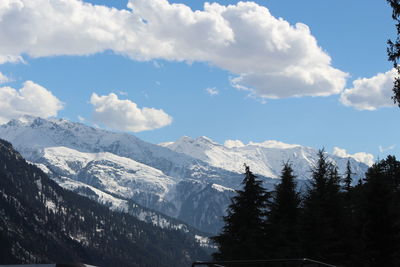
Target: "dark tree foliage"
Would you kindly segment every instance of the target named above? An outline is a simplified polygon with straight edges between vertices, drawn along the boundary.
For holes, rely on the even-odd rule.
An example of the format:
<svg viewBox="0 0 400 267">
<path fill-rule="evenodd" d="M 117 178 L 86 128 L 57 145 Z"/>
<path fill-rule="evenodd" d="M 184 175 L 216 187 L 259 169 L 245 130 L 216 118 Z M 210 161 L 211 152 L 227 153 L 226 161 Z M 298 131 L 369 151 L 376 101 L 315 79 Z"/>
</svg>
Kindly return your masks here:
<svg viewBox="0 0 400 267">
<path fill-rule="evenodd" d="M 362 213 L 361 225 L 362 229 L 361 244 L 363 244 L 363 251 L 360 257 L 364 258 L 364 266 L 378 267 L 379 266 L 400 266 L 400 192 L 399 188 L 400 170 L 400 162 L 393 156 L 388 156 L 386 160 L 382 160 L 371 167 L 366 174 L 366 181 L 363 187 L 361 203 Z"/>
<path fill-rule="evenodd" d="M 344 175 L 342 183 L 342 190 L 341 194 L 343 198 L 344 211 L 344 215 L 343 219 L 344 223 L 344 227 L 343 232 L 344 234 L 342 238 L 343 250 L 347 252 L 347 257 L 341 262 L 348 266 L 359 266 L 357 260 L 361 250 L 361 245 L 359 237 L 360 234 L 356 226 L 358 225 L 357 219 L 358 217 L 357 207 L 356 203 L 357 203 L 360 196 L 360 190 L 361 186 L 360 184 L 355 187 L 356 188 L 352 187 L 353 177 L 354 174 L 351 167 L 350 160 L 348 160 L 346 165 L 346 169 Z"/>
<path fill-rule="evenodd" d="M 0 264 L 27 263 L 82 262 L 99 266 L 115 267 L 120 266 L 132 267 L 171 266 L 188 266 L 193 260 L 202 259 L 207 259 L 207 255 L 200 249 L 194 238 L 180 231 L 162 229 L 140 221 L 125 213 L 110 211 L 107 207 L 80 195 L 62 188 L 49 178 L 38 168 L 27 163 L 7 142 L 0 140 Z"/>
<path fill-rule="evenodd" d="M 353 175 L 351 167 L 350 160 L 348 160 L 346 166 L 346 170 L 345 175 L 343 180 L 344 184 L 344 189 L 346 192 L 350 192 L 353 179 L 352 180 L 352 175 Z"/>
<path fill-rule="evenodd" d="M 392 8 L 392 17 L 394 21 L 395 19 L 396 24 L 397 36 L 395 40 L 396 41 L 388 40 L 388 46 L 387 50 L 388 56 L 389 61 L 392 61 L 394 66 L 397 70 L 398 74 L 400 74 L 400 67 L 398 64 L 400 57 L 400 1 L 398 0 L 387 0 L 387 1 L 390 5 Z M 392 98 L 394 101 L 394 103 L 396 103 L 400 106 L 400 78 L 396 77 L 393 88 L 393 94 Z"/>
<path fill-rule="evenodd" d="M 295 177 L 290 163 L 285 163 L 280 176 L 281 180 L 280 184 L 276 185 L 272 200 L 268 205 L 269 209 L 266 227 L 266 234 L 269 238 L 268 249 L 271 253 L 273 258 L 298 258 L 301 256 L 300 252 L 299 243 L 298 224 L 300 208 L 300 196 L 296 189 Z"/>
<path fill-rule="evenodd" d="M 332 263 L 341 262 L 347 253 L 343 250 L 343 237 L 345 233 L 344 209 L 342 199 L 340 192 L 340 178 L 338 174 L 337 168 L 327 161 L 324 150 L 319 150 L 319 159 L 316 166 L 312 171 L 312 176 L 310 184 L 303 201 L 301 225 L 301 231 L 303 254 L 305 257 Z"/>
<path fill-rule="evenodd" d="M 218 247 L 218 251 L 213 255 L 215 260 L 242 260 L 263 259 L 265 254 L 264 245 L 264 233 L 265 211 L 268 198 L 266 190 L 262 187 L 262 183 L 250 170 L 248 166 L 245 166 L 245 177 L 243 181 L 243 190 L 238 190 L 236 196 L 232 198 L 232 202 L 228 209 L 228 214 L 224 218 L 225 225 L 221 234 L 212 238 Z"/>
<path fill-rule="evenodd" d="M 328 161 L 324 151 L 320 149 L 318 162 L 312 170 L 309 184 L 300 200 L 300 195 L 296 190 L 295 178 L 290 164 L 284 164 L 281 175 L 281 183 L 276 186 L 269 202 L 265 190 L 260 186 L 261 182 L 255 179 L 254 175 L 246 167 L 246 177 L 243 182 L 244 188 L 233 200 L 225 220 L 225 226 L 221 234 L 213 238 L 219 248 L 218 253 L 214 254 L 216 260 L 291 258 L 311 258 L 339 266 L 360 267 L 400 266 L 400 163 L 393 155 L 370 166 L 363 183 L 360 179 L 354 187 L 350 162 L 348 161 L 343 179 L 339 174 L 336 166 Z"/>
</svg>

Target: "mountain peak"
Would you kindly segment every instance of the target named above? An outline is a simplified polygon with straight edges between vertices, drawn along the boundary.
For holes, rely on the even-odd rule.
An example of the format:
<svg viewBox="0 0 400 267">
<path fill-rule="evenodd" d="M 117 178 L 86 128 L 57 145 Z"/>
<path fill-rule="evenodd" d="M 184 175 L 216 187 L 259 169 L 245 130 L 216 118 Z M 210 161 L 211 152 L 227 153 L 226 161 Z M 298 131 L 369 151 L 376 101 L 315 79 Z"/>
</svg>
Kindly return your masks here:
<svg viewBox="0 0 400 267">
<path fill-rule="evenodd" d="M 219 144 L 215 142 L 210 138 L 206 136 L 199 136 L 201 137 L 197 137 L 195 140 L 195 141 L 205 143 L 211 143 L 215 145 L 217 145 Z"/>
<path fill-rule="evenodd" d="M 210 144 L 215 145 L 219 145 L 219 144 L 215 142 L 210 138 L 206 136 L 200 136 L 194 139 L 188 136 L 183 136 L 180 138 L 175 142 L 166 142 L 159 144 L 163 146 L 167 146 L 167 147 L 174 144 L 198 144 L 196 145 L 203 144 L 207 145 Z"/>
</svg>

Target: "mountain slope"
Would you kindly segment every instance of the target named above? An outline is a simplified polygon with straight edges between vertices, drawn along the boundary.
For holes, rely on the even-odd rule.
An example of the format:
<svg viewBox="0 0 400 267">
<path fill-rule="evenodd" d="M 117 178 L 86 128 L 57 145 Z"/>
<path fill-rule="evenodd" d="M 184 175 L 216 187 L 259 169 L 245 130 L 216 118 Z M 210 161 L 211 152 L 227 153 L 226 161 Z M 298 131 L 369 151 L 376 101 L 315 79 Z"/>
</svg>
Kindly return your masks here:
<svg viewBox="0 0 400 267">
<path fill-rule="evenodd" d="M 27 163 L 18 152 L 14 150 L 10 143 L 0 140 L 0 229 L 1 264 L 15 263 L 84 262 L 100 266 L 186 266 L 195 259 L 207 257 L 198 246 L 193 236 L 186 235 L 181 231 L 165 230 L 140 221 L 126 213 L 114 212 L 104 206 L 70 191 L 63 189 L 50 179 L 37 167 Z"/>
<path fill-rule="evenodd" d="M 164 174 L 159 170 L 133 160 L 129 158 L 121 157 L 108 152 L 90 153 L 86 153 L 65 147 L 48 147 L 40 150 L 40 156 L 35 163 L 40 163 L 51 168 L 50 173 L 70 178 L 94 186 L 100 190 L 113 193 L 125 198 L 131 198 L 143 201 L 142 205 L 151 206 L 163 201 L 163 197 L 169 190 L 180 179 L 175 179 Z"/>
</svg>

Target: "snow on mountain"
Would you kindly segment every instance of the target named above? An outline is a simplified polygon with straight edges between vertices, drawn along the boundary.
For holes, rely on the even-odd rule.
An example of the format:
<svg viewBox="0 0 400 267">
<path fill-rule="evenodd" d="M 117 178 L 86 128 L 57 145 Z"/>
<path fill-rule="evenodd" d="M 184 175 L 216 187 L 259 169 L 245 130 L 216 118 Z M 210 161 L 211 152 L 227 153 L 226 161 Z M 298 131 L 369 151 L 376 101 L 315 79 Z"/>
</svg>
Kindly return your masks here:
<svg viewBox="0 0 400 267">
<path fill-rule="evenodd" d="M 82 182 L 103 192 L 121 198 L 129 198 L 141 205 L 177 218 L 190 218 L 190 224 L 206 232 L 214 231 L 209 226 L 218 225 L 230 200 L 226 196 L 231 189 L 224 190 L 224 188 L 237 187 L 243 178 L 241 174 L 234 173 L 223 169 L 214 167 L 202 161 L 157 145 L 147 143 L 129 134 L 111 132 L 60 119 L 44 119 L 25 116 L 21 119 L 13 120 L 6 124 L 0 126 L 0 137 L 9 141 L 25 158 L 41 167 L 54 179 L 60 181 L 59 177 L 66 177 L 75 181 Z M 189 179 L 197 181 L 203 186 L 215 184 L 220 185 L 219 190 L 210 190 L 218 197 L 214 198 L 204 199 L 204 205 L 217 206 L 213 201 L 218 201 L 219 209 L 207 209 L 183 210 L 183 199 L 193 198 L 193 194 L 198 194 L 199 187 L 191 183 L 185 184 L 186 191 L 179 190 L 182 186 L 182 182 Z"/>
<path fill-rule="evenodd" d="M 283 163 L 289 160 L 299 178 L 304 180 L 309 177 L 311 168 L 317 160 L 317 150 L 305 146 L 287 144 L 277 141 L 244 144 L 240 141 L 228 141 L 223 146 L 204 136 L 196 139 L 183 137 L 177 141 L 156 145 L 145 142 L 130 134 L 113 132 L 95 128 L 61 119 L 45 119 L 26 116 L 0 126 L 0 137 L 12 143 L 17 150 L 27 159 L 36 164 L 62 186 L 86 195 L 113 208 L 134 212 L 133 205 L 126 205 L 128 199 L 142 206 L 178 219 L 206 232 L 217 233 L 222 225 L 222 217 L 226 212 L 226 208 L 230 203 L 230 199 L 234 194 L 234 189 L 238 189 L 243 178 L 243 164 L 246 163 L 264 182 L 265 187 L 271 190 L 278 179 Z M 360 178 L 367 169 L 366 165 L 350 159 L 353 170 Z M 348 159 L 330 155 L 329 158 L 337 164 L 341 173 L 343 173 Z M 136 209 L 134 214 L 139 217 L 154 218 L 154 216 Z"/>
<path fill-rule="evenodd" d="M 191 233 L 196 236 L 196 237 L 203 247 L 212 247 L 211 243 L 208 238 L 201 232 L 180 221 L 164 215 L 160 213 L 137 204 L 124 198 L 118 197 L 118 194 L 114 194 L 108 193 L 86 183 L 71 179 L 65 176 L 54 176 L 54 173 L 45 164 L 41 163 L 34 163 L 47 174 L 53 176 L 53 178 L 58 184 L 64 188 L 85 196 L 90 198 L 115 210 L 128 213 L 136 217 L 140 220 L 157 226 L 163 228 L 173 229 Z M 77 153 L 79 158 L 93 158 L 95 155 L 87 155 L 87 157 L 82 157 L 78 151 Z M 218 185 L 212 185 L 216 188 L 222 187 L 221 191 L 228 190 L 232 191 L 232 189 L 228 189 Z M 64 148 L 60 151 L 69 151 Z M 61 164 L 61 166 L 65 166 L 65 164 Z"/>
<path fill-rule="evenodd" d="M 225 186 L 236 186 L 240 184 L 241 177 L 222 169 L 214 167 L 202 161 L 184 154 L 175 152 L 167 148 L 157 145 L 145 142 L 130 134 L 113 132 L 95 128 L 79 123 L 75 123 L 62 119 L 44 119 L 36 117 L 25 116 L 20 119 L 13 120 L 5 124 L 0 126 L 0 137 L 11 142 L 18 151 L 26 158 L 31 161 L 35 162 L 42 156 L 40 153 L 41 149 L 49 147 L 67 147 L 82 152 L 89 153 L 108 152 L 123 157 L 129 158 L 159 170 L 170 177 L 183 178 L 190 178 L 213 183 L 221 183 Z"/>
<path fill-rule="evenodd" d="M 142 221 L 153 224 L 162 228 L 174 229 L 178 230 L 179 229 L 185 232 L 191 232 L 194 234 L 199 235 L 199 232 L 193 229 L 184 223 L 163 215 L 157 212 L 136 204 L 134 202 L 119 198 L 115 196 L 100 190 L 94 187 L 79 181 L 73 180 L 67 177 L 57 177 L 55 180 L 58 184 L 64 188 L 75 192 L 82 195 L 86 196 L 103 204 L 110 207 L 111 209 L 123 212 L 127 212 L 136 217 Z M 207 239 L 202 234 L 201 237 Z"/>
<path fill-rule="evenodd" d="M 243 173 L 243 164 L 245 163 L 250 166 L 252 171 L 259 175 L 274 178 L 279 178 L 283 163 L 287 161 L 291 162 L 295 173 L 301 179 L 308 179 L 311 167 L 315 165 L 318 159 L 317 154 L 318 150 L 312 148 L 294 144 L 286 144 L 278 141 L 270 140 L 259 143 L 250 142 L 247 146 L 238 140 L 229 140 L 223 145 L 217 143 L 207 137 L 202 136 L 195 139 L 185 136 L 174 142 L 160 144 L 174 151 L 185 154 L 208 163 L 212 166 L 225 169 L 234 172 L 239 173 Z M 328 155 L 328 158 L 338 166 L 341 173 L 344 173 L 347 160 L 349 159 L 354 172 L 357 173 L 357 177 L 363 176 L 368 166 L 367 165 L 352 158 L 345 158 L 332 155 Z"/>
<path fill-rule="evenodd" d="M 96 185 L 96 187 L 104 191 L 120 195 L 125 198 L 133 198 L 138 194 L 146 194 L 150 193 L 158 196 L 161 201 L 166 192 L 176 183 L 177 179 L 164 175 L 161 171 L 128 158 L 118 156 L 108 152 L 90 153 L 86 153 L 65 147 L 49 147 L 40 150 L 42 154 L 38 162 L 50 167 L 53 173 L 69 177 L 75 180 L 82 181 L 88 184 Z"/>
</svg>

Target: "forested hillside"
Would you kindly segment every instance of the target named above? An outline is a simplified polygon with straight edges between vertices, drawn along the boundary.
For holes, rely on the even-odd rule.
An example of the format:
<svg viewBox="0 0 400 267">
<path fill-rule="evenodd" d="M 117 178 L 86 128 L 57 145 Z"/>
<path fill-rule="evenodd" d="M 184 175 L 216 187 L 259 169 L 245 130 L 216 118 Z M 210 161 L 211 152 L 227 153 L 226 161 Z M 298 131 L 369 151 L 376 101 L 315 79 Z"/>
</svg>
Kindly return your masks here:
<svg viewBox="0 0 400 267">
<path fill-rule="evenodd" d="M 207 259 L 207 255 L 201 249 L 193 237 L 179 231 L 162 229 L 140 221 L 125 213 L 114 212 L 96 202 L 63 189 L 45 175 L 41 170 L 25 161 L 20 154 L 13 149 L 10 143 L 0 140 L 0 245 L 0 264 L 25 263 L 80 262 L 101 266 L 187 266 L 194 260 Z"/>
</svg>

